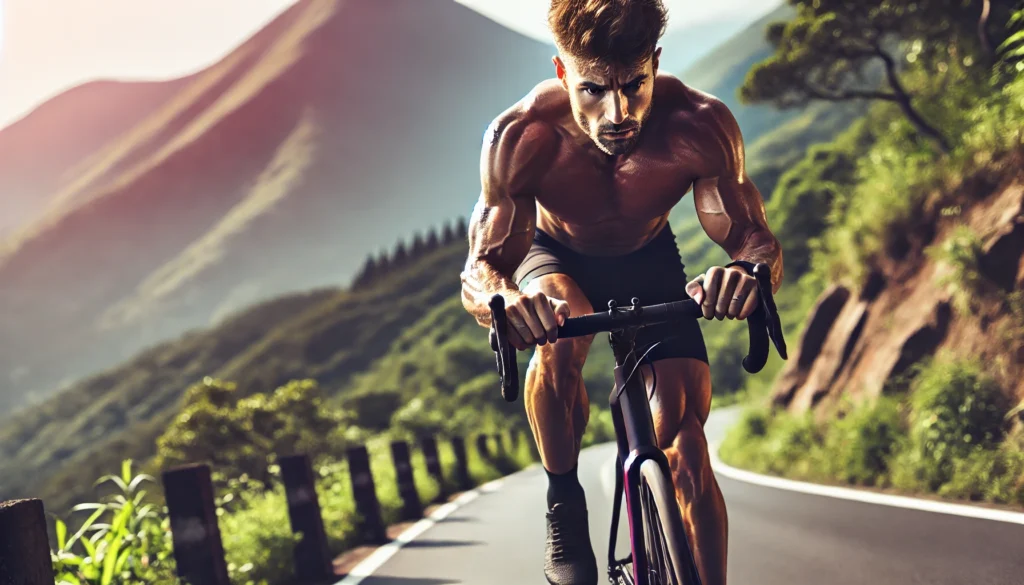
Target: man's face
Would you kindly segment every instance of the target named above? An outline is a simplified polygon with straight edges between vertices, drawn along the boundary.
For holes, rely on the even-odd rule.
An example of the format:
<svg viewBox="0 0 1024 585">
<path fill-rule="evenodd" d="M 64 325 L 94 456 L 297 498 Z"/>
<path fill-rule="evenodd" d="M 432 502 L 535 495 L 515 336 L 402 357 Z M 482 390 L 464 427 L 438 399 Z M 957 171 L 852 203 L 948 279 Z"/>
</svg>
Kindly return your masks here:
<svg viewBox="0 0 1024 585">
<path fill-rule="evenodd" d="M 630 152 L 639 139 L 642 126 L 651 113 L 654 81 L 660 48 L 642 64 L 630 67 L 601 63 L 591 64 L 579 62 L 571 57 L 555 57 L 556 72 L 569 94 L 573 115 L 580 127 L 604 153 L 611 155 L 621 155 Z"/>
</svg>

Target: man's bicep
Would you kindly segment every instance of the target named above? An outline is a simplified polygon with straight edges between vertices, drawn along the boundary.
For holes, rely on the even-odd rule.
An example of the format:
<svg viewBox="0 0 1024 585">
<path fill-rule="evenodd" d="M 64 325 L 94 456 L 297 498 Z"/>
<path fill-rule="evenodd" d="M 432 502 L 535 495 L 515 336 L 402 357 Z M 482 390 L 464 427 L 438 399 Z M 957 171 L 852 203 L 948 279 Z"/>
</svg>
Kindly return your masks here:
<svg viewBox="0 0 1024 585">
<path fill-rule="evenodd" d="M 471 261 L 484 261 L 507 276 L 511 276 L 528 252 L 532 243 L 536 217 L 536 203 L 531 197 L 513 197 L 506 193 L 499 193 L 483 191 L 474 209 L 471 217 L 469 234 Z"/>
</svg>

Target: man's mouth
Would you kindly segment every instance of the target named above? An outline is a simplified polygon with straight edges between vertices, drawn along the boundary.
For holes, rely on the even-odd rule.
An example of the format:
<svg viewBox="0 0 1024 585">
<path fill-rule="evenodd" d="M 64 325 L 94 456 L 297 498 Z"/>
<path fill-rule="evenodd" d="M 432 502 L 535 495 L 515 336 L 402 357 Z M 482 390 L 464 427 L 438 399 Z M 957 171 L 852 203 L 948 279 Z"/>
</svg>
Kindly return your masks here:
<svg viewBox="0 0 1024 585">
<path fill-rule="evenodd" d="M 628 129 L 619 131 L 608 131 L 601 133 L 605 136 L 609 137 L 613 139 L 624 139 L 632 137 L 636 133 L 637 129 L 636 127 Z"/>
</svg>

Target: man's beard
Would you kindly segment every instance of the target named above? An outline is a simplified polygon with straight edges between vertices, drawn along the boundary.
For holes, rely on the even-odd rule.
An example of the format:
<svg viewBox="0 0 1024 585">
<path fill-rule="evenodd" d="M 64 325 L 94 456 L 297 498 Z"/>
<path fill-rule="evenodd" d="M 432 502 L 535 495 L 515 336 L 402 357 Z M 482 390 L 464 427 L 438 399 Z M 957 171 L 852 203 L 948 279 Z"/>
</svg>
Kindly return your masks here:
<svg viewBox="0 0 1024 585">
<path fill-rule="evenodd" d="M 595 133 L 587 120 L 581 115 L 578 121 L 586 130 L 600 150 L 609 155 L 615 156 L 627 154 L 635 147 L 640 138 L 640 132 L 651 110 L 647 110 L 641 120 L 632 120 L 619 125 L 605 124 L 600 126 Z M 607 135 L 606 132 L 622 132 L 630 130 L 635 130 L 633 134 L 626 138 L 617 139 Z"/>
</svg>

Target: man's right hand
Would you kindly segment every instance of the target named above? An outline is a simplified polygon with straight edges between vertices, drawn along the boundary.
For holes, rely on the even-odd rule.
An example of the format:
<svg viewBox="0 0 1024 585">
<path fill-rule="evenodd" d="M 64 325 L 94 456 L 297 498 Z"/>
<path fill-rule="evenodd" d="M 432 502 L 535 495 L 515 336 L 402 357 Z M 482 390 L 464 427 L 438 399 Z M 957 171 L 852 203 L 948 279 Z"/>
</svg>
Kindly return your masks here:
<svg viewBox="0 0 1024 585">
<path fill-rule="evenodd" d="M 551 298 L 540 292 L 518 293 L 505 295 L 506 305 L 505 309 L 508 327 L 509 344 L 522 352 L 534 345 L 543 345 L 556 342 L 558 329 L 570 315 L 568 303 L 562 300 Z"/>
</svg>

